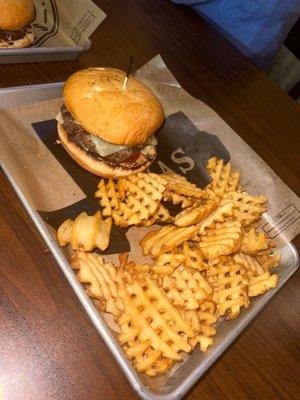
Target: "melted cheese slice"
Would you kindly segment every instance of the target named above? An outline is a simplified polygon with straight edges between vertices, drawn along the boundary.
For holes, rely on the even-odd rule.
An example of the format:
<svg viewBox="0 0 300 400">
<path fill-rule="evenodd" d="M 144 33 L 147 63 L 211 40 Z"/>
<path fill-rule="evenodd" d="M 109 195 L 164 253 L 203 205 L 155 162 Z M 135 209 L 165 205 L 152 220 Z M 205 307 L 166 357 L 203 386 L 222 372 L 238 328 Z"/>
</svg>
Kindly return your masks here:
<svg viewBox="0 0 300 400">
<path fill-rule="evenodd" d="M 100 138 L 92 135 L 90 135 L 90 137 L 94 144 L 97 151 L 100 155 L 101 156 L 107 156 L 111 154 L 115 153 L 133 146 L 131 146 L 114 144 L 107 142 Z M 145 143 L 144 146 L 153 145 L 157 145 L 157 141 L 154 135 L 151 135 Z"/>
<path fill-rule="evenodd" d="M 106 141 L 98 137 L 91 135 L 89 135 L 90 139 L 91 139 L 95 146 L 96 150 L 100 156 L 104 157 L 117 152 L 133 146 L 113 144 Z M 157 140 L 154 135 L 151 135 L 145 143 L 144 146 L 157 145 Z M 61 112 L 59 112 L 55 118 L 58 122 L 62 124 L 64 123 Z"/>
</svg>

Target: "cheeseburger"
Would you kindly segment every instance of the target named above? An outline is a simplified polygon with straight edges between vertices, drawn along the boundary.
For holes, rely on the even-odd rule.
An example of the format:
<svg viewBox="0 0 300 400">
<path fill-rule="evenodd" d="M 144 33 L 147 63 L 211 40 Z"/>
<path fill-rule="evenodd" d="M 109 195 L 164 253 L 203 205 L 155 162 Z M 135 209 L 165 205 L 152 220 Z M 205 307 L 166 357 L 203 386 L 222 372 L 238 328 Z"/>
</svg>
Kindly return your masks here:
<svg viewBox="0 0 300 400">
<path fill-rule="evenodd" d="M 134 173 L 143 171 L 153 162 L 156 156 L 156 146 L 157 142 L 154 134 L 164 121 L 164 113 L 160 102 L 150 89 L 133 77 L 129 77 L 125 87 L 124 82 L 126 77 L 125 72 L 111 68 L 90 68 L 76 72 L 66 82 L 63 93 L 64 103 L 57 118 L 58 122 L 57 128 L 60 142 L 68 153 L 80 166 L 97 175 L 104 177 L 124 177 Z"/>
<path fill-rule="evenodd" d="M 22 48 L 31 45 L 34 39 L 34 35 L 30 24 L 34 18 L 35 14 L 34 4 L 32 0 L 0 0 L 0 48 Z"/>
</svg>

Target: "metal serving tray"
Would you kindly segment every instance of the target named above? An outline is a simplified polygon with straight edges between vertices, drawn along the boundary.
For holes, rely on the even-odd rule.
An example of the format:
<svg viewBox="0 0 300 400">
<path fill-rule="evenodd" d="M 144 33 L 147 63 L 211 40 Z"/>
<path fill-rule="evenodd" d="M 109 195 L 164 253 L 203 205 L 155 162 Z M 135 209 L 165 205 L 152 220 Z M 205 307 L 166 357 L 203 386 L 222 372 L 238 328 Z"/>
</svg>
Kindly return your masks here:
<svg viewBox="0 0 300 400">
<path fill-rule="evenodd" d="M 132 386 L 141 398 L 155 400 L 179 400 L 222 354 L 255 317 L 297 269 L 299 262 L 299 257 L 296 249 L 291 243 L 284 241 L 284 237 L 280 238 L 283 245 L 278 249 L 282 257 L 281 265 L 276 271 L 279 275 L 279 282 L 278 287 L 252 300 L 250 308 L 243 311 L 237 319 L 231 321 L 219 322 L 214 344 L 205 354 L 196 349 L 177 369 L 161 377 L 149 378 L 137 373 L 133 368 L 115 339 L 112 333 L 76 278 L 74 273 L 62 251 L 48 230 L 44 222 L 25 197 L 4 165 L 3 166 L 4 172 L 14 188 L 17 194 L 39 231 L 52 252 L 65 276 L 75 292 L 79 300 L 94 324 L 95 327 L 120 365 Z M 29 101 L 33 103 L 58 97 L 62 94 L 63 83 L 55 83 L 21 87 L 16 87 L 0 90 L 0 109 L 24 105 Z"/>
<path fill-rule="evenodd" d="M 69 47 L 32 47 L 17 49 L 10 49 L 0 50 L 0 64 L 22 63 L 37 62 L 52 61 L 71 60 L 75 59 L 82 53 L 88 51 L 91 47 L 91 42 L 88 38 L 83 46 Z"/>
</svg>

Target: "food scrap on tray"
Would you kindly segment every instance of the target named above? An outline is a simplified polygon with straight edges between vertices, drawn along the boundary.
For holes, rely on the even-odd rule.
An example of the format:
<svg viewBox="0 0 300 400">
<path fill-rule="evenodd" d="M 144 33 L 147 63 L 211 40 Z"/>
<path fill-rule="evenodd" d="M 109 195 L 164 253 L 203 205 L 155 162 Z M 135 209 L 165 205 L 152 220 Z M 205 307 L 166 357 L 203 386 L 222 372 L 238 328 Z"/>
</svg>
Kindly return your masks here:
<svg viewBox="0 0 300 400">
<path fill-rule="evenodd" d="M 274 245 L 264 232 L 258 231 L 258 223 L 266 210 L 267 198 L 263 196 L 250 196 L 240 184 L 240 173 L 233 170 L 230 163 L 225 164 L 213 156 L 206 165 L 212 181 L 203 189 L 199 188 L 184 177 L 172 173 L 162 174 L 140 172 L 124 178 L 100 180 L 96 196 L 99 200 L 104 221 L 99 213 L 92 217 L 82 214 L 73 221 L 67 219 L 59 229 L 59 242 L 63 245 L 70 243 L 75 250 L 71 263 L 79 281 L 85 286 L 87 294 L 94 299 L 100 312 L 111 313 L 119 327 L 118 340 L 128 358 L 139 372 L 154 376 L 165 372 L 188 353 L 197 348 L 204 352 L 212 346 L 220 318 L 232 319 L 238 317 L 243 308 L 248 308 L 253 297 L 260 295 L 277 286 L 278 276 L 271 271 L 279 264 L 280 256 L 273 253 Z M 152 263 L 139 264 L 130 259 L 130 254 L 120 255 L 120 266 L 105 261 L 101 255 L 89 252 L 95 247 L 101 248 L 97 243 L 98 228 L 108 236 L 111 222 L 125 228 L 132 226 L 150 227 L 154 224 L 163 223 L 145 234 L 140 243 L 144 255 L 152 258 Z M 179 205 L 181 209 L 174 218 L 168 211 L 168 203 Z M 85 225 L 87 229 L 88 244 L 84 235 Z M 77 218 L 87 220 L 80 223 Z"/>
</svg>

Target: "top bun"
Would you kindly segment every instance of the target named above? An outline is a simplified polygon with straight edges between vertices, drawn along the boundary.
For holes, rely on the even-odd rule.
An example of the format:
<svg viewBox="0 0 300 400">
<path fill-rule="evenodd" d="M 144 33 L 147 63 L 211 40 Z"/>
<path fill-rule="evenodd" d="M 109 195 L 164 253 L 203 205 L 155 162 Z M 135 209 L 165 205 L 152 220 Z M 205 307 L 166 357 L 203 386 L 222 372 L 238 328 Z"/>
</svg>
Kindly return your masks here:
<svg viewBox="0 0 300 400">
<path fill-rule="evenodd" d="M 126 73 L 117 69 L 109 68 L 89 68 L 77 72 L 69 77 L 65 85 L 63 94 L 65 105 L 77 123 L 81 126 L 89 133 L 111 143 L 126 145 L 132 145 L 143 144 L 160 126 L 164 120 L 164 113 L 161 105 L 159 101 L 152 91 L 143 84 L 132 77 L 129 76 L 125 90 L 122 89 Z"/>
<path fill-rule="evenodd" d="M 30 23 L 34 18 L 35 12 L 34 8 L 34 4 L 32 0 L 0 0 L 0 30 L 9 30 L 11 31 L 18 30 Z"/>
</svg>

